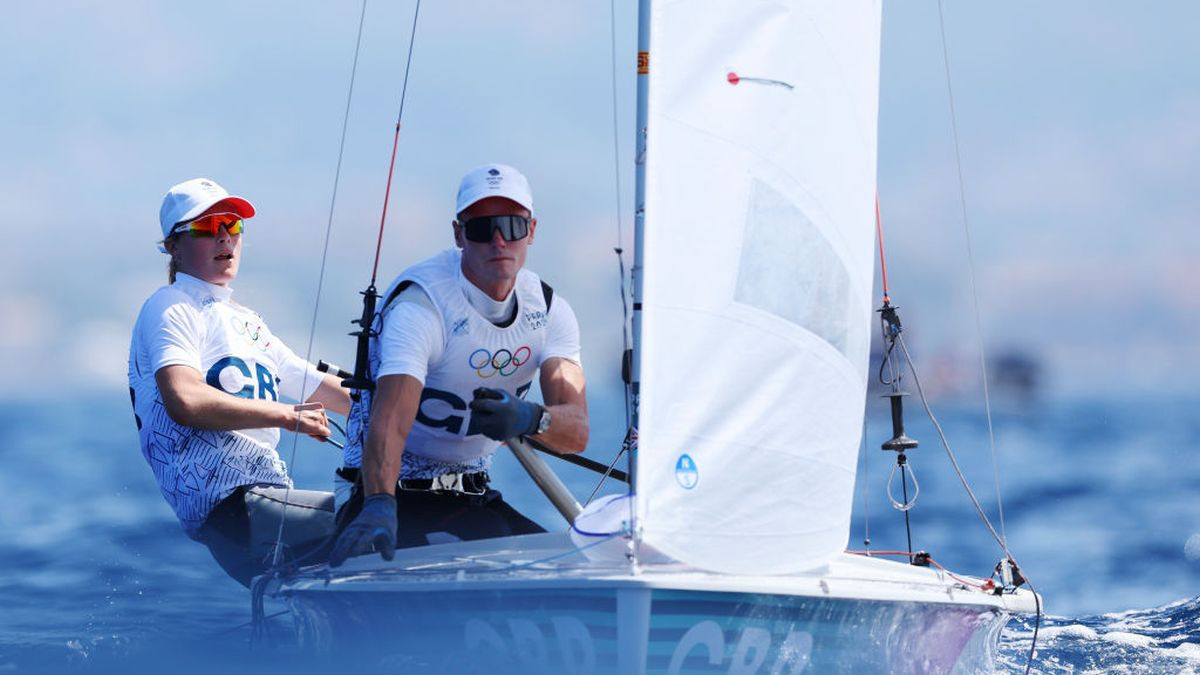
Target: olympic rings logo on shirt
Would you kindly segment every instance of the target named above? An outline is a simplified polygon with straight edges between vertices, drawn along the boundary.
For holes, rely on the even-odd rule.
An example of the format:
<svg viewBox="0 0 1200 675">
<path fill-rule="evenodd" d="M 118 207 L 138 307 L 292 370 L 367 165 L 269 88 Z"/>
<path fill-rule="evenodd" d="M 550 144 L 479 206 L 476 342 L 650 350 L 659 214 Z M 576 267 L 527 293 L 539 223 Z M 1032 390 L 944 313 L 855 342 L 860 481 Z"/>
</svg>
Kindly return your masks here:
<svg viewBox="0 0 1200 675">
<path fill-rule="evenodd" d="M 503 348 L 497 350 L 494 354 L 485 348 L 480 348 L 471 353 L 468 359 L 468 365 L 475 370 L 480 378 L 489 378 L 498 374 L 502 376 L 512 375 L 518 368 L 526 363 L 531 356 L 531 349 L 527 346 L 523 346 L 512 352 Z"/>
<path fill-rule="evenodd" d="M 240 320 L 236 317 L 231 317 L 230 321 L 234 331 L 245 338 L 249 344 L 253 345 L 261 351 L 265 352 L 270 344 L 269 340 L 260 344 L 259 340 L 263 333 L 263 326 L 260 324 L 252 324 L 251 322 Z"/>
</svg>

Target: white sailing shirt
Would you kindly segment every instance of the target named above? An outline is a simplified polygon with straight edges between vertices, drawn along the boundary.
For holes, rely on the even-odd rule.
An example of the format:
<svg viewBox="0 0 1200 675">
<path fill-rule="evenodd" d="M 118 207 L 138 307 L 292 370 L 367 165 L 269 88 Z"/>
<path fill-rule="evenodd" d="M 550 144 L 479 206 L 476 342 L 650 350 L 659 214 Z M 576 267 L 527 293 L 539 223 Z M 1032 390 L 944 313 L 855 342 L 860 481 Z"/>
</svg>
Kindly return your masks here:
<svg viewBox="0 0 1200 675">
<path fill-rule="evenodd" d="M 177 515 L 185 531 L 193 538 L 214 506 L 240 486 L 259 484 L 290 486 L 286 466 L 275 449 L 280 436 L 279 428 L 263 428 L 224 432 L 195 429 L 178 424 L 167 414 L 153 374 L 164 366 L 183 365 L 196 369 L 208 384 L 236 397 L 276 400 L 306 400 L 318 387 L 322 376 L 275 337 L 258 314 L 232 301 L 232 290 L 180 273 L 174 284 L 160 288 L 144 303 L 134 328 L 130 348 L 128 378 L 142 452 L 160 485 L 160 490 Z"/>
<path fill-rule="evenodd" d="M 461 274 L 461 251 L 451 248 L 404 271 L 383 295 L 385 302 L 402 282 L 411 283 L 394 301 L 385 305 L 377 316 L 376 329 L 380 336 L 370 340 L 369 367 L 373 379 L 392 374 L 408 374 L 424 384 L 417 415 L 406 441 L 401 470 L 402 478 L 431 478 L 445 473 L 485 471 L 499 442 L 473 431 L 469 404 L 477 387 L 499 388 L 524 397 L 545 360 L 559 356 L 580 364 L 580 346 L 577 320 L 567 300 L 554 295 L 548 312 L 542 283 L 536 274 L 522 268 L 510 297 L 500 302 L 489 299 Z M 343 465 L 359 467 L 369 422 L 370 394 L 364 391 L 361 400 L 351 406 Z"/>
</svg>

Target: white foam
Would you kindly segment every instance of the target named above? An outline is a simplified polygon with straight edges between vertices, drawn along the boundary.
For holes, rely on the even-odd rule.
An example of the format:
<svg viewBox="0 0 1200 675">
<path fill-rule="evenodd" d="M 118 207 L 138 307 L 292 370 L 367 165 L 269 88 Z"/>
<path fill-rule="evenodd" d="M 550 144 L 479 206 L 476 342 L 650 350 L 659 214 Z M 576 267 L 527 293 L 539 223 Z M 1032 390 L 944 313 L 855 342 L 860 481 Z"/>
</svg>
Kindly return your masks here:
<svg viewBox="0 0 1200 675">
<path fill-rule="evenodd" d="M 1042 629 L 1041 634 L 1047 638 L 1071 638 L 1087 640 L 1093 640 L 1098 639 L 1099 635 L 1094 629 L 1078 624 L 1058 627 L 1050 627 Z"/>
<path fill-rule="evenodd" d="M 1105 633 L 1101 636 L 1104 640 L 1127 646 L 1138 647 L 1151 647 L 1155 645 L 1155 640 L 1149 636 L 1120 631 L 1113 631 Z"/>
<path fill-rule="evenodd" d="M 1200 645 L 1192 643 L 1183 643 L 1166 652 L 1172 656 L 1184 659 L 1194 663 L 1200 663 Z"/>
<path fill-rule="evenodd" d="M 1193 562 L 1200 561 L 1200 533 L 1197 533 L 1190 536 L 1185 543 L 1184 548 L 1184 554 L 1187 560 Z"/>
</svg>

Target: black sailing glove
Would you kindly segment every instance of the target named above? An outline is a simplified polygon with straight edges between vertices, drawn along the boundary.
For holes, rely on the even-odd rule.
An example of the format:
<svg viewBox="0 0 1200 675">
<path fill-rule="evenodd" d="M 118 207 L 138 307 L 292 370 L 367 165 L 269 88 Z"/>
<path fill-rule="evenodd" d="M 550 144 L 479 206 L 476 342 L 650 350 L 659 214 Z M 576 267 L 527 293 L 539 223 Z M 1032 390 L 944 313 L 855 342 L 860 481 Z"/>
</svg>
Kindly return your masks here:
<svg viewBox="0 0 1200 675">
<path fill-rule="evenodd" d="M 536 433 L 543 409 L 540 405 L 524 401 L 503 390 L 482 387 L 474 390 L 474 397 L 469 405 L 472 411 L 472 430 L 494 440 L 504 441 L 510 438 Z"/>
<path fill-rule="evenodd" d="M 339 536 L 331 553 L 329 563 L 331 567 L 339 567 L 347 558 L 369 553 L 373 550 L 378 551 L 385 560 L 393 560 L 396 543 L 397 517 L 397 502 L 395 496 L 385 493 L 378 493 L 366 497 L 360 512 Z"/>
</svg>

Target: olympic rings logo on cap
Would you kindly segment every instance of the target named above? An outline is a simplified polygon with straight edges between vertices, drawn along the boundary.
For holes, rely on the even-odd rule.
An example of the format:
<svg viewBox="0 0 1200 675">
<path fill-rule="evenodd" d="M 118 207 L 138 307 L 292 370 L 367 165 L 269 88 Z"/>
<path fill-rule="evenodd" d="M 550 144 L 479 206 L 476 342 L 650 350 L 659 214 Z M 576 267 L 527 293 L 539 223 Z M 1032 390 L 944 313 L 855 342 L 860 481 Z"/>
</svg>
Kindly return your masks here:
<svg viewBox="0 0 1200 675">
<path fill-rule="evenodd" d="M 512 375 L 521 366 L 528 362 L 531 356 L 531 348 L 523 345 L 514 352 L 502 348 L 497 350 L 494 354 L 485 348 L 480 348 L 471 353 L 468 359 L 468 365 L 475 370 L 478 376 L 485 379 L 496 375 L 507 376 Z"/>
</svg>

